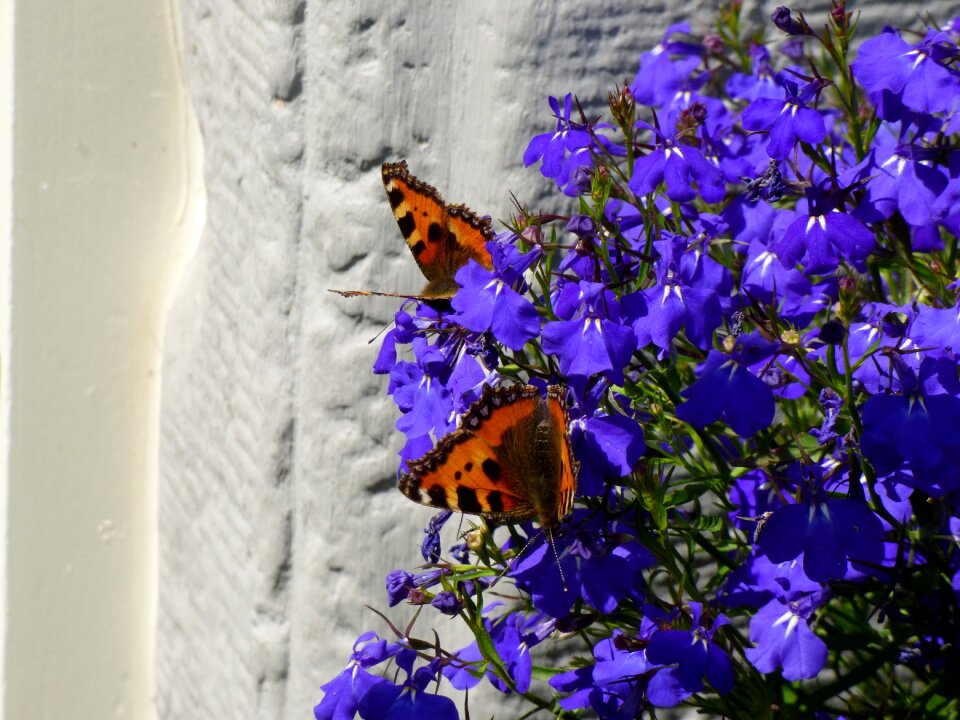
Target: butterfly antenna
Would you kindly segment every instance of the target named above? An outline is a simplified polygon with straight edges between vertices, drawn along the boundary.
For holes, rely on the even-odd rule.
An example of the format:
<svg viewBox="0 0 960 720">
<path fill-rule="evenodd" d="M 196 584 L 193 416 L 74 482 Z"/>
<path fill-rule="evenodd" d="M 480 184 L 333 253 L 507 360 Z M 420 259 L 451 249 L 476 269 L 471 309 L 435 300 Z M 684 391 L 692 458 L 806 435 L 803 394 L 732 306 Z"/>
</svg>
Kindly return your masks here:
<svg viewBox="0 0 960 720">
<path fill-rule="evenodd" d="M 505 566 L 490 585 L 490 589 L 497 584 L 510 570 L 514 564 L 518 561 L 532 544 L 539 533 L 539 532 L 527 538 L 527 542 L 522 546 L 515 556 L 508 561 Z"/>
<path fill-rule="evenodd" d="M 569 592 L 563 572 L 554 540 L 553 532 L 550 528 L 544 529 L 544 531 L 548 541 L 554 553 L 557 567 L 561 580 L 562 585 L 564 592 Z"/>
<path fill-rule="evenodd" d="M 368 344 L 372 344 L 374 342 L 385 332 L 393 325 L 395 324 L 395 320 L 391 321 L 386 325 L 372 338 L 368 342 Z"/>
</svg>

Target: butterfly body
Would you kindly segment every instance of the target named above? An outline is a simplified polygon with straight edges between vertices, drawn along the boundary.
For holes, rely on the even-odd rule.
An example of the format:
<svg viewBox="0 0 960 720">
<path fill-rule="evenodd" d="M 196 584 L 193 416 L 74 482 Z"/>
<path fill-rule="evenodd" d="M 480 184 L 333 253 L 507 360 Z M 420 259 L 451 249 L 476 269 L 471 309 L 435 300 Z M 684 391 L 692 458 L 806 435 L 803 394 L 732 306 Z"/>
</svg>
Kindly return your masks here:
<svg viewBox="0 0 960 720">
<path fill-rule="evenodd" d="M 481 398 L 467 410 L 459 429 L 441 438 L 434 449 L 418 460 L 407 463 L 410 472 L 401 477 L 399 489 L 413 500 L 422 504 L 480 515 L 495 521 L 514 522 L 536 518 L 547 530 L 556 527 L 572 508 L 576 485 L 577 464 L 573 459 L 567 429 L 567 419 L 560 388 L 550 387 L 545 399 L 535 387 L 518 385 L 504 388 L 485 387 Z"/>
<path fill-rule="evenodd" d="M 472 259 L 488 269 L 494 267 L 485 243 L 494 239 L 494 232 L 489 218 L 480 217 L 464 205 L 447 205 L 442 196 L 434 187 L 418 179 L 409 172 L 405 160 L 397 163 L 383 163 L 381 171 L 383 185 L 395 219 L 409 248 L 428 283 L 419 296 L 365 291 L 332 291 L 347 297 L 362 295 L 381 295 L 430 301 L 452 298 L 459 288 L 455 280 L 456 271 Z"/>
</svg>

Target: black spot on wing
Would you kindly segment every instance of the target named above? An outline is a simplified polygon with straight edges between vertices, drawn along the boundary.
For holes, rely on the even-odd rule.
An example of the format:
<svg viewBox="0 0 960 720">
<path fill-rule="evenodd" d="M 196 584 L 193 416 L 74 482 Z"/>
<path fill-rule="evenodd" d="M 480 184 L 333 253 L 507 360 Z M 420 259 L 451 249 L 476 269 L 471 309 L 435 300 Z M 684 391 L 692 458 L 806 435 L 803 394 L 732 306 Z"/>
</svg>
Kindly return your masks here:
<svg viewBox="0 0 960 720">
<path fill-rule="evenodd" d="M 431 502 L 434 506 L 443 507 L 448 506 L 446 492 L 442 486 L 434 484 L 428 489 L 427 493 L 430 498 Z"/>
<path fill-rule="evenodd" d="M 415 257 L 417 257 L 426 250 L 426 244 L 421 240 L 417 241 L 411 248 L 411 251 Z"/>
<path fill-rule="evenodd" d="M 414 217 L 412 213 L 409 212 L 401 217 L 397 217 L 397 222 L 404 237 L 409 238 L 412 233 L 416 230 L 416 226 Z"/>
<path fill-rule="evenodd" d="M 487 494 L 487 502 L 489 506 L 489 510 L 493 512 L 503 512 L 503 505 L 501 493 L 498 491 L 492 491 Z"/>
<path fill-rule="evenodd" d="M 498 482 L 501 477 L 501 469 L 498 463 L 488 457 L 482 463 L 481 467 L 487 478 L 493 482 Z"/>
<path fill-rule="evenodd" d="M 465 463 L 464 469 L 467 473 L 468 472 L 472 471 L 473 465 L 474 464 L 470 461 L 469 461 Z"/>
<path fill-rule="evenodd" d="M 459 510 L 463 512 L 472 513 L 477 513 L 482 511 L 483 509 L 479 502 L 476 491 L 470 488 L 461 486 L 457 488 L 457 501 Z"/>
<path fill-rule="evenodd" d="M 431 243 L 439 243 L 444 237 L 444 230 L 441 225 L 433 221 L 429 226 L 427 236 L 428 241 Z"/>
<path fill-rule="evenodd" d="M 393 187 L 388 192 L 388 199 L 391 207 L 395 209 L 405 201 L 405 193 L 398 187 Z"/>
</svg>

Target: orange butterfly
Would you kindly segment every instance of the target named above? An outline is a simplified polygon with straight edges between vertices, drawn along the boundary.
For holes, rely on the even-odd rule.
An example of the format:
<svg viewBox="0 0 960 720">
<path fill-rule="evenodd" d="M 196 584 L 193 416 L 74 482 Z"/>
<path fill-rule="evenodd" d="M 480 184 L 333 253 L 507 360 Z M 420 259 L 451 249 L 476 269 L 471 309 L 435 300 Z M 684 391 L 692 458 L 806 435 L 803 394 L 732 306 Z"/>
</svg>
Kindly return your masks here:
<svg viewBox="0 0 960 720">
<path fill-rule="evenodd" d="M 428 282 L 420 295 L 408 295 L 368 291 L 331 291 L 347 297 L 371 295 L 427 300 L 449 299 L 457 292 L 458 286 L 454 278 L 458 269 L 472 259 L 491 271 L 493 266 L 492 258 L 484 245 L 495 237 L 490 218 L 482 218 L 463 205 L 447 205 L 438 191 L 433 187 L 410 174 L 405 161 L 382 164 L 382 178 L 385 190 L 397 223 L 415 259 Z"/>
<path fill-rule="evenodd" d="M 408 462 L 409 472 L 401 477 L 398 488 L 412 500 L 425 505 L 479 515 L 492 520 L 514 522 L 535 518 L 549 534 L 572 509 L 578 465 L 572 456 L 562 389 L 556 386 L 549 386 L 546 399 L 534 386 L 517 385 L 495 389 L 485 385 L 481 398 L 470 407 L 464 415 L 459 429 L 441 438 L 433 449 L 418 460 Z"/>
</svg>

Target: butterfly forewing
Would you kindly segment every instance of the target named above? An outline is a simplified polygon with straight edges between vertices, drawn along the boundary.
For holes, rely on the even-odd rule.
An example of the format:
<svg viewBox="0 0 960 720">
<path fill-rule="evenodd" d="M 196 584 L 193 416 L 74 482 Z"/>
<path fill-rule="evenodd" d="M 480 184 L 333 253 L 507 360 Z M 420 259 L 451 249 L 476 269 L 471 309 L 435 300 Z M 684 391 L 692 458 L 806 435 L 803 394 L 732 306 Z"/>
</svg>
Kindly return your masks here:
<svg viewBox="0 0 960 720">
<path fill-rule="evenodd" d="M 382 167 L 382 177 L 386 193 L 399 228 L 422 272 L 429 282 L 423 294 L 428 297 L 452 296 L 457 288 L 454 278 L 455 272 L 472 258 L 489 269 L 493 263 L 484 244 L 494 236 L 490 221 L 475 214 L 464 206 L 447 206 L 437 189 L 409 174 L 405 161 L 397 163 L 385 163 Z"/>
<path fill-rule="evenodd" d="M 397 163 L 383 163 L 381 172 L 385 191 L 397 224 L 409 248 L 428 283 L 419 295 L 394 294 L 372 291 L 332 290 L 345 297 L 366 296 L 402 297 L 431 303 L 451 299 L 460 288 L 455 279 L 456 272 L 472 259 L 490 270 L 494 265 L 485 244 L 495 236 L 490 220 L 477 215 L 463 205 L 448 206 L 439 192 L 434 187 L 409 174 L 405 160 Z"/>
</svg>

